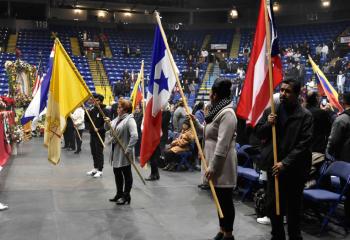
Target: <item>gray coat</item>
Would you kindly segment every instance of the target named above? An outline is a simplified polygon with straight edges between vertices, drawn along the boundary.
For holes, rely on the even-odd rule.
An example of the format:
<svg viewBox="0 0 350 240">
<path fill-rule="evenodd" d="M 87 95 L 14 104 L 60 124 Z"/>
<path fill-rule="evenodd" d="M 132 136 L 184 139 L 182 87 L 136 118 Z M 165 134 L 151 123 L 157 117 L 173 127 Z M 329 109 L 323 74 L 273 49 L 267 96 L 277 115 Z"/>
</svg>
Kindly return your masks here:
<svg viewBox="0 0 350 240">
<path fill-rule="evenodd" d="M 197 128 L 204 130 L 204 151 L 205 157 L 208 162 L 208 168 L 214 172 L 213 183 L 215 187 L 235 187 L 237 180 L 237 156 L 235 147 L 236 143 L 235 139 L 236 137 L 236 133 L 237 119 L 233 109 L 231 106 L 226 106 L 215 116 L 212 122 L 204 126 L 200 125 L 198 121 L 196 124 Z"/>
<path fill-rule="evenodd" d="M 132 114 L 125 114 L 120 117 L 115 118 L 111 123 L 112 128 L 116 131 L 118 136 L 131 160 L 134 161 L 135 156 L 134 151 L 134 147 L 137 142 L 138 138 L 137 126 Z M 105 129 L 110 131 L 106 132 L 107 139 L 107 143 L 110 148 L 110 154 L 109 158 L 111 163 L 114 168 L 124 167 L 130 165 L 130 163 L 122 149 L 118 143 L 113 143 L 110 130 L 109 125 L 105 124 Z M 116 125 L 120 118 L 121 120 L 117 126 Z M 112 152 L 112 147 L 114 144 L 114 149 Z"/>
</svg>

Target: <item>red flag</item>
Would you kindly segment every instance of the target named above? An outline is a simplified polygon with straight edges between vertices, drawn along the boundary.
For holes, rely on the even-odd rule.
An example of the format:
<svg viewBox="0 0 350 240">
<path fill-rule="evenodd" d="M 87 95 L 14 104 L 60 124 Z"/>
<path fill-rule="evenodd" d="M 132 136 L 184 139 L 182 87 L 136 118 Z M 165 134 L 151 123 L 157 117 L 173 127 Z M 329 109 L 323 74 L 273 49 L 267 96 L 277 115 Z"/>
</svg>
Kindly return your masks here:
<svg viewBox="0 0 350 240">
<path fill-rule="evenodd" d="M 242 118 L 247 120 L 248 124 L 255 126 L 261 117 L 264 111 L 269 104 L 270 95 L 269 86 L 268 61 L 266 57 L 267 50 L 266 43 L 266 32 L 265 19 L 264 0 L 261 1 L 261 2 L 254 41 L 246 76 L 237 108 L 237 115 Z M 271 30 L 271 58 L 273 70 L 274 88 L 281 82 L 283 77 L 281 60 L 279 56 L 279 51 L 277 33 L 274 24 L 273 12 L 270 4 L 268 8 Z"/>
</svg>

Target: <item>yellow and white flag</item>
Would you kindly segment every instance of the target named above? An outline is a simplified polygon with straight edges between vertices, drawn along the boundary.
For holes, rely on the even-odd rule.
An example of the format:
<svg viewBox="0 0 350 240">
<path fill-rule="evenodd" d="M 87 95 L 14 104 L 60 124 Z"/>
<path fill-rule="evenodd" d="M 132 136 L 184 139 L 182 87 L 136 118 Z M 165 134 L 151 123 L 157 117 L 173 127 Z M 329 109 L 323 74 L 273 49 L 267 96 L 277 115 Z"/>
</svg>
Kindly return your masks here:
<svg viewBox="0 0 350 240">
<path fill-rule="evenodd" d="M 66 120 L 70 113 L 83 104 L 92 95 L 90 91 L 82 77 L 62 45 L 57 38 L 55 41 L 55 52 L 52 73 L 50 84 L 46 116 L 44 142 L 48 149 L 48 160 L 55 165 L 59 163 L 61 151 L 61 138 L 66 126 Z"/>
</svg>

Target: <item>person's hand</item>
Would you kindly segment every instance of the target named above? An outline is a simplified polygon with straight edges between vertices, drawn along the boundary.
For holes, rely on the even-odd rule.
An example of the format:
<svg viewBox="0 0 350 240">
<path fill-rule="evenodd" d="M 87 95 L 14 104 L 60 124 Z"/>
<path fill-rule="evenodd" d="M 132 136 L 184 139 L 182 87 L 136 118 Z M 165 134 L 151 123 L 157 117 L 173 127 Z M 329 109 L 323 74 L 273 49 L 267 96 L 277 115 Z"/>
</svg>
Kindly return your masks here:
<svg viewBox="0 0 350 240">
<path fill-rule="evenodd" d="M 276 114 L 272 114 L 272 113 L 268 115 L 268 122 L 270 125 L 274 125 L 276 123 L 277 115 Z"/>
<path fill-rule="evenodd" d="M 281 162 L 276 163 L 272 168 L 272 172 L 273 170 L 272 175 L 274 176 L 278 176 L 284 169 L 283 163 Z"/>
<path fill-rule="evenodd" d="M 107 123 L 111 122 L 110 118 L 106 117 L 105 116 L 104 121 Z"/>
<path fill-rule="evenodd" d="M 186 119 L 189 120 L 195 121 L 196 119 L 196 117 L 192 114 L 186 114 Z"/>
<path fill-rule="evenodd" d="M 205 173 L 205 177 L 206 177 L 208 181 L 211 180 L 214 174 L 214 171 L 212 169 L 208 168 Z"/>
</svg>

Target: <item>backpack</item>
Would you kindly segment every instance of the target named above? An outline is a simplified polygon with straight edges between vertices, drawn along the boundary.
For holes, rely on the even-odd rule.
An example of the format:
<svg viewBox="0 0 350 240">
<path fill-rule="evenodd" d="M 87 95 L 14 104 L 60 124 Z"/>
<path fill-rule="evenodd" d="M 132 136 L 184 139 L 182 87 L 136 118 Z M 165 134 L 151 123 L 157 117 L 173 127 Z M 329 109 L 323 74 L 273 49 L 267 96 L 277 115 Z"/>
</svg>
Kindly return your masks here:
<svg viewBox="0 0 350 240">
<path fill-rule="evenodd" d="M 266 216 L 266 194 L 264 189 L 259 189 L 254 195 L 255 211 L 258 219 L 259 218 Z"/>
</svg>

